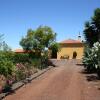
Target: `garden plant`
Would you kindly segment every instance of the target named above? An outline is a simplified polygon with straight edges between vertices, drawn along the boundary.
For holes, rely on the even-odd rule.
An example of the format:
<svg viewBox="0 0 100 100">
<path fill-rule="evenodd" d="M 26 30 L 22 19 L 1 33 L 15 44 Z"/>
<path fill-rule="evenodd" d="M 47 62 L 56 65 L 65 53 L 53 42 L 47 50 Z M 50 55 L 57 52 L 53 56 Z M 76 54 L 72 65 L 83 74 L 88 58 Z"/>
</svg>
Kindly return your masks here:
<svg viewBox="0 0 100 100">
<path fill-rule="evenodd" d="M 50 48 L 52 50 L 57 52 L 59 47 L 55 40 L 56 36 L 56 32 L 55 34 L 50 27 L 46 26 L 41 26 L 36 29 L 37 30 L 31 30 L 33 29 L 28 30 L 27 35 L 21 39 L 20 44 L 24 50 L 25 51 L 27 52 L 23 53 L 17 53 L 13 52 L 9 46 L 7 45 L 5 41 L 2 41 L 2 36 L 4 35 L 0 35 L 0 93 L 3 92 L 7 92 L 11 90 L 12 84 L 25 79 L 28 78 L 39 70 L 41 70 L 48 67 L 48 49 Z"/>
<path fill-rule="evenodd" d="M 84 42 L 85 46 L 86 44 L 84 52 L 83 63 L 88 72 L 95 72 L 97 73 L 99 78 L 100 78 L 100 8 L 97 8 L 94 12 L 94 14 L 91 18 L 91 20 L 85 23 L 84 36 L 86 41 Z"/>
</svg>

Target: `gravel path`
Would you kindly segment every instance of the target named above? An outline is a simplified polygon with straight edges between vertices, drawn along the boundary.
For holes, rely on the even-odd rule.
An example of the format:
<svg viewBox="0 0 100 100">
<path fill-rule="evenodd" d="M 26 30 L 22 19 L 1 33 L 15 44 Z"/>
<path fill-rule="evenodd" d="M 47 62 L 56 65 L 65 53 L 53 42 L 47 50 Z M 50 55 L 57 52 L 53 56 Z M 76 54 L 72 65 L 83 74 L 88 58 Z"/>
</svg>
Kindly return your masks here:
<svg viewBox="0 0 100 100">
<path fill-rule="evenodd" d="M 77 61 L 73 60 L 65 61 L 67 60 L 56 61 L 58 60 L 53 60 L 54 64 L 55 64 L 58 66 L 53 68 L 44 74 L 34 80 L 30 83 L 24 86 L 16 91 L 12 94 L 6 97 L 4 100 L 100 100 L 100 91 L 95 90 L 95 93 L 94 90 L 93 92 L 94 88 L 92 89 L 93 86 L 87 82 L 85 75 L 84 76 L 81 72 L 82 70 L 82 66 L 80 66 L 76 65 Z M 96 95 L 95 99 L 94 97 L 94 92 Z"/>
</svg>

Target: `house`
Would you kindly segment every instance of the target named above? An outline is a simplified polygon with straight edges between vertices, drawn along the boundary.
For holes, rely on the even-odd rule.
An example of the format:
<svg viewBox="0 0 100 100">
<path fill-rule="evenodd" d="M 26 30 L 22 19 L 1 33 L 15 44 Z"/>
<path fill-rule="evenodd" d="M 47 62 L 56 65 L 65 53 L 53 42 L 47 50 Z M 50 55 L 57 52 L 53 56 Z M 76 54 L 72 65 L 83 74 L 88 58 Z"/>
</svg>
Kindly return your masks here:
<svg viewBox="0 0 100 100">
<path fill-rule="evenodd" d="M 82 59 L 84 50 L 84 43 L 79 39 L 81 38 L 80 35 L 78 40 L 76 40 L 70 39 L 62 41 L 59 43 L 61 48 L 59 52 L 57 54 L 57 59 L 64 59 L 62 58 L 70 59 Z"/>
<path fill-rule="evenodd" d="M 59 59 L 57 60 L 62 59 L 82 59 L 84 50 L 84 44 L 81 40 L 81 36 L 79 35 L 77 40 L 70 39 L 59 42 L 60 47 L 60 51 L 55 53 L 53 53 L 50 49 L 48 52 L 49 58 Z M 22 49 L 17 49 L 13 52 L 18 53 L 28 53 L 31 51 L 26 51 Z"/>
</svg>

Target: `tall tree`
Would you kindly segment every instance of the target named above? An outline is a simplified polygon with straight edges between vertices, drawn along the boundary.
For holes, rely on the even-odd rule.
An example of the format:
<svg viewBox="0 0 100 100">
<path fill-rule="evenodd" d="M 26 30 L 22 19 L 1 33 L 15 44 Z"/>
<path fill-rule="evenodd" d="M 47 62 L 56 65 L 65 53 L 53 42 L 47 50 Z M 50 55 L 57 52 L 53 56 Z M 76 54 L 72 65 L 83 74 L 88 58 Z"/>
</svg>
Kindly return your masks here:
<svg viewBox="0 0 100 100">
<path fill-rule="evenodd" d="M 5 41 L 3 41 L 2 44 L 2 50 L 5 51 L 11 51 L 11 49 Z"/>
<path fill-rule="evenodd" d="M 7 44 L 4 40 L 3 42 L 3 38 L 4 34 L 0 34 L 0 50 L 5 51 L 11 51 L 11 49 Z"/>
<path fill-rule="evenodd" d="M 94 14 L 90 21 L 86 22 L 85 24 L 84 35 L 86 40 L 90 47 L 92 47 L 95 42 L 100 41 L 100 8 L 97 8 L 94 12 Z"/>
<path fill-rule="evenodd" d="M 32 51 L 39 52 L 37 53 L 41 55 L 41 53 L 46 49 L 44 48 L 49 48 L 54 41 L 55 43 L 56 33 L 54 33 L 52 29 L 50 27 L 46 26 L 40 26 L 35 30 L 29 29 L 26 36 L 21 39 L 20 44 L 23 48 L 23 49 Z"/>
</svg>

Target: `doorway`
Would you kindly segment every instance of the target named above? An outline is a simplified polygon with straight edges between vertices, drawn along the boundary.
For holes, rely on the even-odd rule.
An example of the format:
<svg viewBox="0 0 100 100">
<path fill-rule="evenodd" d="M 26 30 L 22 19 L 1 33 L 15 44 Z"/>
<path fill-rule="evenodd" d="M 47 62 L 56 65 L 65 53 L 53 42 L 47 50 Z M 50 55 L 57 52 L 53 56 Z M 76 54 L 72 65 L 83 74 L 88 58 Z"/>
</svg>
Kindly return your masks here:
<svg viewBox="0 0 100 100">
<path fill-rule="evenodd" d="M 57 52 L 56 51 L 52 51 L 51 58 L 56 59 L 57 59 Z"/>
<path fill-rule="evenodd" d="M 76 59 L 77 57 L 77 52 L 75 50 L 73 53 L 73 59 Z"/>
</svg>

